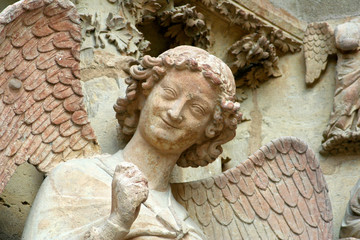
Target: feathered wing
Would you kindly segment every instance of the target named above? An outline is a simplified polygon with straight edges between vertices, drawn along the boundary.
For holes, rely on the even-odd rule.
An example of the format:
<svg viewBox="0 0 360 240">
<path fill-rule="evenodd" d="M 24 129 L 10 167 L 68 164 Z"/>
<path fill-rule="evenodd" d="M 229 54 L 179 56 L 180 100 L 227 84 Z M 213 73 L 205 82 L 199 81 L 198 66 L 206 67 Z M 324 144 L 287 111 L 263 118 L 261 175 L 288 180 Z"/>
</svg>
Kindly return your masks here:
<svg viewBox="0 0 360 240">
<path fill-rule="evenodd" d="M 41 171 L 46 173 L 60 162 L 69 159 L 97 153 L 99 150 L 93 130 L 90 126 L 84 106 L 80 77 L 79 61 L 81 37 L 79 17 L 73 4 L 66 0 L 25 0 L 17 3 L 4 10 L 0 15 L 0 194 L 17 166 L 27 161 L 36 166 Z"/>
<path fill-rule="evenodd" d="M 332 239 L 332 213 L 327 186 L 317 160 L 312 150 L 301 140 L 291 137 L 285 137 L 276 140 L 261 148 L 244 162 L 218 176 L 190 183 L 174 184 L 173 189 L 175 197 L 188 211 L 191 218 L 196 221 L 210 240 L 226 239 L 230 240 L 251 239 Z"/>
<path fill-rule="evenodd" d="M 305 80 L 307 84 L 311 84 L 319 78 L 322 71 L 326 68 L 328 55 L 336 53 L 335 39 L 333 31 L 329 25 L 325 22 L 321 22 L 319 23 L 312 23 L 308 25 L 305 34 L 303 42 L 304 46 L 304 51 L 306 70 L 306 75 Z"/>
</svg>

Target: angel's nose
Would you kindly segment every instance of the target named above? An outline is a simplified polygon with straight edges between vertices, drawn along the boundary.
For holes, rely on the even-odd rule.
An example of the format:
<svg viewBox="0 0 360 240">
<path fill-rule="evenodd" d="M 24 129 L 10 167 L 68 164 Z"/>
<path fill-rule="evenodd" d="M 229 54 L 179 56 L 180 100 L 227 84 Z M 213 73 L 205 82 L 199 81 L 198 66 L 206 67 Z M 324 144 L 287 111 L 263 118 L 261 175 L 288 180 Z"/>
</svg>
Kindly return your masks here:
<svg viewBox="0 0 360 240">
<path fill-rule="evenodd" d="M 178 100 L 180 101 L 175 102 L 170 109 L 167 110 L 167 114 L 170 119 L 175 122 L 179 123 L 184 120 L 184 113 L 183 115 L 185 105 L 185 101 L 184 101 Z"/>
</svg>

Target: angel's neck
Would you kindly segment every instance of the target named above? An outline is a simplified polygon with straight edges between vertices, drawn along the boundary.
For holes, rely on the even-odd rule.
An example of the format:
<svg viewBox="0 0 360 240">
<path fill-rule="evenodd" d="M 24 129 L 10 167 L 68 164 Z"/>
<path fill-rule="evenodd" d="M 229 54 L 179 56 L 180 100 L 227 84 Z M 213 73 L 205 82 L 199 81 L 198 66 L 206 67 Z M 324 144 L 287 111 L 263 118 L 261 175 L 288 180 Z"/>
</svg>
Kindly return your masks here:
<svg viewBox="0 0 360 240">
<path fill-rule="evenodd" d="M 149 184 L 149 188 L 154 190 L 161 191 L 165 191 L 168 189 L 170 177 L 172 171 L 179 157 L 179 154 L 172 154 L 164 153 L 157 149 L 152 146 L 142 138 L 141 134 L 136 132 L 130 141 L 126 146 L 123 151 L 124 160 L 132 163 L 136 165 L 145 175 L 148 179 Z"/>
</svg>

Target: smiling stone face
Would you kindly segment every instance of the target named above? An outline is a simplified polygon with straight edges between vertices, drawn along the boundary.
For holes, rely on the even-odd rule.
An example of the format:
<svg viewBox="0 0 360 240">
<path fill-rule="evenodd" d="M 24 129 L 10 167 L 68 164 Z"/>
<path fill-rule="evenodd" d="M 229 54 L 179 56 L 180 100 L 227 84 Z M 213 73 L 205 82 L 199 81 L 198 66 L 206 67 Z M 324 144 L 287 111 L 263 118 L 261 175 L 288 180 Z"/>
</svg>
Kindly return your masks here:
<svg viewBox="0 0 360 240">
<path fill-rule="evenodd" d="M 214 161 L 222 152 L 222 145 L 234 138 L 237 125 L 241 120 L 240 104 L 236 100 L 236 86 L 231 70 L 222 60 L 200 48 L 189 46 L 180 46 L 168 50 L 156 57 L 145 56 L 138 65 L 134 65 L 129 69 L 130 77 L 125 80 L 128 85 L 125 98 L 119 98 L 114 106 L 120 126 L 120 130 L 124 135 L 130 138 L 141 135 L 142 144 L 148 143 L 165 154 L 174 154 L 180 156 L 176 164 L 182 167 L 192 167 L 205 166 Z"/>
<path fill-rule="evenodd" d="M 165 152 L 174 153 L 180 153 L 196 143 L 201 143 L 205 138 L 205 129 L 211 122 L 218 97 L 216 88 L 204 78 L 201 72 L 193 72 L 186 70 L 180 71 L 172 68 L 161 81 L 155 85 L 147 99 L 142 109 L 139 121 L 138 129 L 143 137 L 148 143 Z"/>
</svg>

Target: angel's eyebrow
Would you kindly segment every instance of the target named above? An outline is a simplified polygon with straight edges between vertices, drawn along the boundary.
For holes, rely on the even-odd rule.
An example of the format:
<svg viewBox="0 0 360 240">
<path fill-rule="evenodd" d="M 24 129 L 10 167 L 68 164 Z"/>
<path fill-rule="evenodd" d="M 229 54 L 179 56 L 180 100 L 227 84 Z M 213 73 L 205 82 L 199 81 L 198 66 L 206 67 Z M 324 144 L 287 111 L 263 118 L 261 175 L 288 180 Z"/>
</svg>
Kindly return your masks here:
<svg viewBox="0 0 360 240">
<path fill-rule="evenodd" d="M 200 104 L 206 111 L 210 110 L 209 106 L 210 106 L 212 102 L 211 100 L 207 98 L 201 97 L 198 95 L 194 95 L 193 97 L 192 95 L 192 100 L 196 103 Z"/>
<path fill-rule="evenodd" d="M 173 90 L 179 91 L 181 89 L 176 82 L 177 81 L 172 81 L 169 83 L 170 82 L 161 81 L 160 84 L 161 87 L 170 87 L 175 89 Z"/>
</svg>

